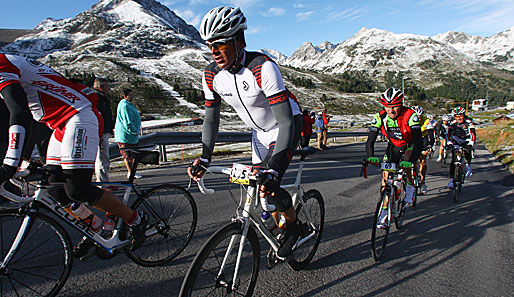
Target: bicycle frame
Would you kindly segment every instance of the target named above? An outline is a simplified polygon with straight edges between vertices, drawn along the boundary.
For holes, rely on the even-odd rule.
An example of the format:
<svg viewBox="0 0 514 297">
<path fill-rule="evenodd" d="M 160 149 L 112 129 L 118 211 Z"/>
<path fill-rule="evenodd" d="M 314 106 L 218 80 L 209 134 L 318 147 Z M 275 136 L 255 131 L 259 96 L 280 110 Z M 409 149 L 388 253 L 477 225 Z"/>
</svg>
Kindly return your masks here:
<svg viewBox="0 0 514 297">
<path fill-rule="evenodd" d="M 57 202 L 48 196 L 48 190 L 62 187 L 62 185 L 38 185 L 37 189 L 32 197 L 22 197 L 9 192 L 4 189 L 3 184 L 0 187 L 0 194 L 13 201 L 20 202 L 24 202 L 31 201 L 26 211 L 29 213 L 37 213 L 41 207 L 48 209 L 58 217 L 94 241 L 112 254 L 116 250 L 128 244 L 130 240 L 121 240 L 119 236 L 123 222 L 121 218 L 118 221 L 113 233 L 113 235 L 110 239 L 106 239 L 101 236 L 100 232 L 94 232 L 89 226 L 67 211 Z M 0 269 L 5 269 L 16 252 L 22 243 L 31 226 L 32 217 L 26 214 L 10 249 L 2 263 Z M 110 183 L 95 183 L 93 184 L 112 185 L 125 188 L 123 200 L 125 204 L 128 202 L 133 185 L 120 183 L 108 182 Z"/>
<path fill-rule="evenodd" d="M 259 205 L 259 201 L 258 197 L 260 184 L 257 181 L 257 176 L 249 176 L 250 184 L 247 191 L 242 211 L 238 208 L 235 218 L 232 219 L 233 222 L 240 221 L 243 225 L 243 230 L 239 245 L 233 280 L 238 279 L 238 272 L 245 239 L 246 239 L 251 222 L 263 236 L 276 253 L 279 248 L 279 244 L 277 240 L 269 230 L 264 225 L 256 211 Z M 312 218 L 309 213 L 305 210 L 303 198 L 302 199 L 303 191 L 301 187 L 301 178 L 304 165 L 304 161 L 300 160 L 295 183 L 281 186 L 283 189 L 290 190 L 294 192 L 292 196 L 293 206 L 296 208 L 300 203 L 302 206 L 301 210 L 306 216 L 309 222 L 313 228 L 314 232 L 298 241 L 293 248 L 293 250 L 301 245 L 308 240 L 313 237 L 318 230 L 312 223 Z M 218 277 L 223 274 L 228 257 L 235 246 L 235 236 L 233 236 L 230 242 L 218 273 Z M 222 173 L 230 176 L 231 168 L 213 166 L 208 168 L 210 172 L 217 173 Z M 198 184 L 201 192 L 212 194 L 215 190 L 206 189 L 203 183 L 203 179 L 201 179 Z M 235 289 L 236 282 L 234 282 L 231 289 Z"/>
</svg>

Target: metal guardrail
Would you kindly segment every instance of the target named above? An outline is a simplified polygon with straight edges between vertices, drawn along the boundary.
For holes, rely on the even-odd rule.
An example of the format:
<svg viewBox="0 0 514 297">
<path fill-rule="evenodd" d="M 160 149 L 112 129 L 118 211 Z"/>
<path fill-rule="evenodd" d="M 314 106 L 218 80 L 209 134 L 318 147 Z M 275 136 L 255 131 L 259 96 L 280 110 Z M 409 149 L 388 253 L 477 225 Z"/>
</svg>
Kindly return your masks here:
<svg viewBox="0 0 514 297">
<path fill-rule="evenodd" d="M 138 145 L 143 146 L 155 144 L 159 146 L 159 150 L 161 153 L 161 161 L 166 161 L 166 145 L 183 144 L 201 143 L 201 132 L 154 132 L 140 137 Z M 219 132 L 216 143 L 230 143 L 251 142 L 251 132 Z M 328 132 L 327 137 L 331 138 L 346 137 L 358 137 L 367 136 L 369 132 Z M 121 157 L 117 143 L 113 144 L 110 144 L 109 149 L 110 159 Z M 313 133 L 311 138 L 316 138 L 316 133 Z"/>
</svg>

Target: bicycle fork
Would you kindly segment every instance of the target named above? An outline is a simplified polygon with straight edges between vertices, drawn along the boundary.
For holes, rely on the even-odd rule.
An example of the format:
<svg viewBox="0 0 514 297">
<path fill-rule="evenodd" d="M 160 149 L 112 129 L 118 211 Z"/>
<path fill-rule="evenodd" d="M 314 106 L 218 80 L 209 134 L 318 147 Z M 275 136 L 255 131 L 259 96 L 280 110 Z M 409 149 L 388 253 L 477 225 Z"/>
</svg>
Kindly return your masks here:
<svg viewBox="0 0 514 297">
<path fill-rule="evenodd" d="M 25 216 L 16 236 L 12 244 L 10 249 L 1 263 L 0 268 L 0 275 L 2 275 L 6 272 L 6 268 L 22 244 L 32 225 L 33 219 L 26 213 Z"/>
</svg>

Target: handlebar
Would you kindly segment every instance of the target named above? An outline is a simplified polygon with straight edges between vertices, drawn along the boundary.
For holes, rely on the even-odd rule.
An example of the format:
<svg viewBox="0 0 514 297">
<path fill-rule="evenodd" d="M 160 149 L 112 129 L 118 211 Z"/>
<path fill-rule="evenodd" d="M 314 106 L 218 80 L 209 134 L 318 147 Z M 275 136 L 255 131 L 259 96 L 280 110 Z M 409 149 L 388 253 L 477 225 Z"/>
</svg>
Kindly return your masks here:
<svg viewBox="0 0 514 297">
<path fill-rule="evenodd" d="M 205 187 L 204 180 L 205 174 L 203 177 L 198 180 L 197 184 L 200 192 L 205 195 L 212 195 L 215 193 L 215 189 Z M 207 169 L 208 172 L 217 173 L 221 173 L 227 175 L 231 175 L 232 168 L 216 166 L 212 166 Z M 272 212 L 276 209 L 275 205 L 271 204 L 269 204 L 266 198 L 266 197 L 260 199 L 260 201 L 261 205 L 264 210 Z M 250 179 L 257 180 L 259 176 L 255 175 L 251 175 L 253 176 L 249 176 Z"/>
</svg>

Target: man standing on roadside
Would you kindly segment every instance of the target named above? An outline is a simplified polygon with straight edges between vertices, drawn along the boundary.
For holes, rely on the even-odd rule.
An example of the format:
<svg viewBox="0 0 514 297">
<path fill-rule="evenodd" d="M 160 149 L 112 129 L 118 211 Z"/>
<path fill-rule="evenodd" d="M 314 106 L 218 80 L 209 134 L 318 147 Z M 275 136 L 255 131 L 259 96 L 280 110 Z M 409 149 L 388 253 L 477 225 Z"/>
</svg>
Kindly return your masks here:
<svg viewBox="0 0 514 297">
<path fill-rule="evenodd" d="M 327 144 L 328 125 L 328 124 L 330 120 L 331 116 L 326 114 L 327 111 L 325 107 L 324 109 L 323 107 L 322 114 L 324 125 L 324 127 L 322 131 L 322 146 L 320 146 L 324 149 L 328 149 Z"/>
<path fill-rule="evenodd" d="M 323 145 L 323 141 L 322 143 L 323 137 L 323 132 L 325 128 L 324 120 L 323 119 L 323 113 L 321 110 L 316 117 L 315 122 L 317 137 L 317 146 L 318 150 L 324 150 Z"/>
<path fill-rule="evenodd" d="M 94 82 L 93 87 L 98 97 L 97 109 L 99 110 L 104 122 L 104 129 L 100 140 L 99 147 L 95 163 L 95 174 L 97 182 L 109 182 L 109 169 L 110 165 L 109 152 L 109 138 L 112 137 L 114 125 L 112 113 L 108 99 L 108 95 L 110 88 L 108 81 L 101 78 L 96 78 Z"/>
</svg>

